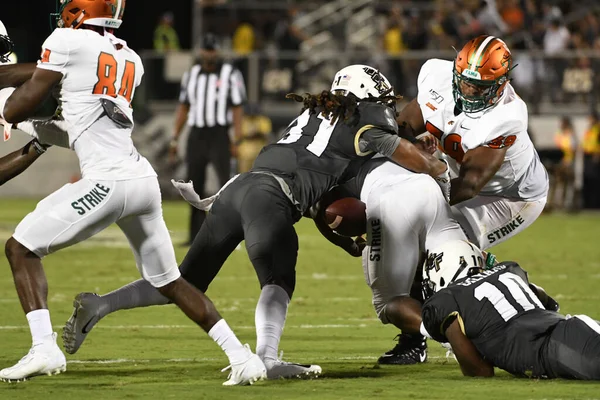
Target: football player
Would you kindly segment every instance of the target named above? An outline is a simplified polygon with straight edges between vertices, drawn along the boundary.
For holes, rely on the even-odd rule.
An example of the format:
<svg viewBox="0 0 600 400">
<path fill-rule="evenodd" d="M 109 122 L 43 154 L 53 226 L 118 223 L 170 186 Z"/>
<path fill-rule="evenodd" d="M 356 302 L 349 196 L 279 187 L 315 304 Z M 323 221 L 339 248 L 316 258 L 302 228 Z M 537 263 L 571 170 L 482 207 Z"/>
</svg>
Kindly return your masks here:
<svg viewBox="0 0 600 400">
<path fill-rule="evenodd" d="M 431 59 L 424 64 L 418 76 L 418 96 L 401 111 L 398 120 L 401 129 L 417 136 L 428 131 L 421 139 L 438 144 L 442 152 L 446 154 L 452 175 L 450 202 L 454 216 L 465 231 L 470 241 L 485 250 L 514 236 L 528 227 L 538 218 L 544 208 L 548 191 L 548 176 L 527 133 L 528 121 L 527 106 L 510 84 L 510 73 L 514 67 L 511 52 L 503 41 L 493 36 L 481 36 L 469 41 L 457 55 L 454 61 Z M 378 359 L 381 364 L 406 364 L 406 353 L 413 348 L 425 348 L 423 337 L 400 334 L 398 345 Z"/>
<path fill-rule="evenodd" d="M 233 370 L 226 385 L 248 384 L 266 376 L 264 364 L 247 346 L 242 345 L 205 295 L 182 278 L 178 268 L 172 243 L 162 215 L 160 190 L 156 174 L 149 162 L 137 152 L 131 139 L 133 117 L 130 104 L 144 71 L 140 56 L 112 33 L 121 25 L 126 0 L 63 0 L 57 17 L 59 26 L 44 42 L 41 58 L 36 66 L 0 67 L 0 117 L 11 124 L 18 123 L 30 116 L 47 96 L 53 94 L 61 107 L 69 144 L 79 158 L 82 177 L 78 182 L 64 186 L 38 203 L 37 207 L 20 222 L 5 248 L 19 298 L 29 324 L 33 342 L 30 352 L 14 366 L 0 371 L 0 380 L 19 381 L 32 376 L 57 374 L 66 370 L 66 358 L 56 343 L 47 303 L 47 283 L 41 261 L 44 256 L 87 239 L 116 222 L 129 240 L 139 271 L 146 281 L 177 305 L 221 346 L 229 358 Z"/>
<path fill-rule="evenodd" d="M 485 271 L 482 267 L 482 252 L 473 244 L 462 241 L 448 242 L 437 248 L 432 248 L 423 271 L 423 287 L 427 300 L 424 305 L 422 315 L 423 320 L 422 333 L 442 343 L 449 342 L 465 376 L 494 376 L 494 366 L 520 377 L 600 380 L 600 324 L 586 315 L 564 316 L 557 312 L 557 304 L 540 288 L 529 283 L 527 274 L 516 262 L 502 262 Z"/>
<path fill-rule="evenodd" d="M 207 289 L 232 251 L 244 239 L 248 255 L 257 273 L 261 291 L 255 314 L 257 341 L 256 353 L 265 361 L 268 378 L 284 378 L 320 374 L 320 366 L 295 364 L 280 361 L 277 354 L 290 300 L 294 291 L 296 280 L 295 268 L 298 249 L 298 240 L 294 225 L 320 197 L 332 187 L 352 177 L 352 172 L 377 152 L 414 171 L 426 173 L 436 178 L 442 187 L 446 188 L 446 166 L 436 158 L 418 149 L 408 140 L 401 140 L 397 134 L 395 104 L 397 100 L 387 79 L 374 68 L 364 65 L 351 65 L 337 72 L 330 89 L 316 95 L 290 96 L 304 103 L 301 113 L 289 126 L 279 141 L 264 148 L 255 161 L 252 170 L 229 181 L 214 200 L 205 222 L 180 267 L 183 276 L 203 291 Z M 75 339 L 64 342 L 69 352 L 76 352 L 84 339 L 83 326 L 90 328 L 102 317 L 115 310 L 165 303 L 169 301 L 145 282 L 138 281 L 107 295 L 81 294 L 76 298 L 77 307 L 65 330 L 75 332 Z"/>
<path fill-rule="evenodd" d="M 378 317 L 384 324 L 390 323 L 409 334 L 419 335 L 421 322 L 421 303 L 410 296 L 419 298 L 420 286 L 416 286 L 417 294 L 412 290 L 418 265 L 422 265 L 426 249 L 437 247 L 448 241 L 467 240 L 466 236 L 452 215 L 450 207 L 433 179 L 427 175 L 414 173 L 384 158 L 372 158 L 360 168 L 355 178 L 327 193 L 311 210 L 314 222 L 325 237 L 354 256 L 361 256 L 357 240 L 338 235 L 327 226 L 323 212 L 331 202 L 342 197 L 357 197 L 366 205 L 367 233 L 366 250 L 362 252 L 362 264 L 366 281 L 372 291 L 372 301 Z M 428 358 L 426 348 L 413 348 L 405 351 L 406 363 L 423 362 Z"/>
</svg>

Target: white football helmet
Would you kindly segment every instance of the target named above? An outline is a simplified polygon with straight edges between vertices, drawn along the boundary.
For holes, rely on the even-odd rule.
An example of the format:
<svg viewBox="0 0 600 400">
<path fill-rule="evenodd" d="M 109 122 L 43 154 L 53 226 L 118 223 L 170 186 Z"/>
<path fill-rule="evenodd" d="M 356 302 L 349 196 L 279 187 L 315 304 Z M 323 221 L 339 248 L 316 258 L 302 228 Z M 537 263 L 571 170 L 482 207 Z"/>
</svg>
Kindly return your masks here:
<svg viewBox="0 0 600 400">
<path fill-rule="evenodd" d="M 16 62 L 16 58 L 12 52 L 14 44 L 8 35 L 6 28 L 0 20 L 0 64 L 11 64 Z"/>
<path fill-rule="evenodd" d="M 435 293 L 446 287 L 453 282 L 471 275 L 480 271 L 484 266 L 484 260 L 482 251 L 476 246 L 469 242 L 461 240 L 446 241 L 443 245 L 428 250 L 427 258 L 423 267 L 423 292 L 426 298 L 430 297 Z"/>
<path fill-rule="evenodd" d="M 387 78 L 380 72 L 376 68 L 365 65 L 356 64 L 345 67 L 337 72 L 333 81 L 331 88 L 331 92 L 342 91 L 344 95 L 351 93 L 359 99 L 364 99 L 370 97 L 379 97 L 383 95 L 394 95 L 391 84 Z"/>
</svg>

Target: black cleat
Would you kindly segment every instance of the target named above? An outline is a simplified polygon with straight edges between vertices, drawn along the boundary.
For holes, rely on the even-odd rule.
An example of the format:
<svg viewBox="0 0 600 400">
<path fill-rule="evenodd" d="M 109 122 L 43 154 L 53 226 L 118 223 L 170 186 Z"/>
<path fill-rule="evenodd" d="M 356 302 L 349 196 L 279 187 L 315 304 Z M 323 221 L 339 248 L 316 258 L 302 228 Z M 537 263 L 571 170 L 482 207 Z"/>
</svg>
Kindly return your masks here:
<svg viewBox="0 0 600 400">
<path fill-rule="evenodd" d="M 427 359 L 427 346 L 425 337 L 421 335 L 400 334 L 395 337 L 398 339 L 398 344 L 392 349 L 381 356 L 377 362 L 378 364 L 393 365 L 411 365 L 420 363 L 424 363 Z"/>
</svg>

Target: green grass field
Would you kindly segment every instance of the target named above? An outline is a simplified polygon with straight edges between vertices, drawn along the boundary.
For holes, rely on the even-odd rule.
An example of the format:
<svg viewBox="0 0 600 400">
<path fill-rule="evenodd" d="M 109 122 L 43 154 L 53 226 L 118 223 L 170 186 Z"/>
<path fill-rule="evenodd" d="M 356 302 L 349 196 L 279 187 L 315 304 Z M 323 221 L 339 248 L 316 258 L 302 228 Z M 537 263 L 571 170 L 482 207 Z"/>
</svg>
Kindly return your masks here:
<svg viewBox="0 0 600 400">
<path fill-rule="evenodd" d="M 301 221 L 297 226 L 300 239 L 297 291 L 291 305 L 281 346 L 286 360 L 321 364 L 325 375 L 312 381 L 268 381 L 249 387 L 225 388 L 221 385 L 228 375 L 219 371 L 228 364 L 219 347 L 172 305 L 120 312 L 109 316 L 98 325 L 76 356 L 68 356 L 68 372 L 55 377 L 38 377 L 24 383 L 0 385 L 0 399 L 127 399 L 131 398 L 174 399 L 351 399 L 541 399 L 600 399 L 600 383 L 523 380 L 498 371 L 495 379 L 463 378 L 455 360 L 446 360 L 444 351 L 436 342 L 430 342 L 430 362 L 415 367 L 375 366 L 376 358 L 392 346 L 396 330 L 379 322 L 371 306 L 370 291 L 364 282 L 360 260 L 351 258 L 321 237 L 309 221 Z M 600 246 L 597 239 L 600 214 L 564 215 L 542 216 L 530 229 L 494 250 L 500 259 L 515 259 L 528 270 L 533 281 L 543 286 L 560 301 L 563 313 L 584 313 L 599 318 Z M 49 301 L 54 327 L 59 334 L 72 309 L 72 298 L 81 291 L 107 292 L 138 278 L 132 255 L 121 232 L 115 227 L 86 242 L 47 257 L 44 262 L 50 288 Z M 242 341 L 255 345 L 254 308 L 260 288 L 243 249 L 232 255 L 208 293 Z M 0 263 L 0 368 L 10 366 L 28 351 L 30 344 L 29 330 L 16 295 L 7 261 L 2 255 Z M 33 201 L 1 200 L 0 208 L 0 239 L 7 239 L 20 219 L 36 205 Z M 188 210 L 184 202 L 165 203 L 165 217 L 176 245 L 185 240 Z M 186 248 L 176 247 L 178 261 L 183 258 Z"/>
</svg>

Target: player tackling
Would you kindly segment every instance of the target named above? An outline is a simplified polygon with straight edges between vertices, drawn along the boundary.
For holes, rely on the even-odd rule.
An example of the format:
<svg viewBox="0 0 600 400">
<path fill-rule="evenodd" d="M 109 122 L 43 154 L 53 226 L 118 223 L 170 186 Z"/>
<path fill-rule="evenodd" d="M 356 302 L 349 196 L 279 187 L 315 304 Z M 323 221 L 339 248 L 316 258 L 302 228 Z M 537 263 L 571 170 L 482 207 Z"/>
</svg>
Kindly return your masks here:
<svg viewBox="0 0 600 400">
<path fill-rule="evenodd" d="M 533 223 L 543 211 L 548 191 L 548 176 L 528 135 L 528 114 L 526 104 L 516 93 L 510 82 L 510 72 L 514 67 L 511 52 L 503 41 L 496 37 L 483 35 L 471 40 L 460 50 L 453 62 L 439 59 L 428 60 L 422 67 L 418 77 L 418 96 L 401 111 L 398 120 L 399 128 L 416 136 L 428 132 L 422 139 L 426 141 L 433 138 L 447 158 L 452 174 L 450 201 L 454 217 L 465 231 L 470 241 L 483 250 L 507 240 L 521 232 Z M 400 334 L 397 346 L 379 358 L 380 364 L 412 364 L 422 360 L 409 355 L 427 351 L 423 337 Z"/>
<path fill-rule="evenodd" d="M 446 189 L 446 165 L 433 156 L 419 150 L 410 141 L 398 138 L 395 117 L 395 104 L 397 100 L 389 81 L 374 68 L 366 65 L 351 65 L 337 72 L 330 88 L 316 95 L 291 96 L 305 105 L 299 115 L 288 127 L 279 141 L 264 148 L 255 161 L 252 170 L 239 175 L 220 191 L 180 268 L 184 277 L 203 291 L 207 289 L 234 248 L 244 239 L 248 255 L 257 273 L 261 291 L 255 313 L 257 340 L 257 353 L 265 362 L 268 378 L 286 378 L 320 374 L 321 368 L 315 365 L 301 365 L 280 360 L 277 353 L 291 298 L 295 289 L 298 240 L 294 225 L 321 196 L 334 186 L 351 178 L 359 166 L 378 153 L 417 172 L 430 174 L 433 186 L 443 200 L 439 185 Z M 64 329 L 74 333 L 64 344 L 73 354 L 82 344 L 87 332 L 81 333 L 81 326 L 91 327 L 107 314 L 122 309 L 152 305 L 168 304 L 168 300 L 146 282 L 138 281 L 103 296 L 85 292 L 77 296 L 75 313 Z"/>
<path fill-rule="evenodd" d="M 0 371 L 0 380 L 19 381 L 33 376 L 57 374 L 66 371 L 66 358 L 56 343 L 47 303 L 48 287 L 41 260 L 44 256 L 87 239 L 115 222 L 128 238 L 140 273 L 146 281 L 182 309 L 187 316 L 198 324 L 223 348 L 231 363 L 231 375 L 225 385 L 250 384 L 266 376 L 265 367 L 261 360 L 239 341 L 207 297 L 181 277 L 168 231 L 162 215 L 160 191 L 156 174 L 148 161 L 138 153 L 131 140 L 133 117 L 130 104 L 144 71 L 140 57 L 122 40 L 114 36 L 113 31 L 121 25 L 126 0 L 62 0 L 58 18 L 59 26 L 44 42 L 41 58 L 36 66 L 0 67 L 0 117 L 12 125 L 30 116 L 47 96 L 53 93 L 62 109 L 69 145 L 78 155 L 82 177 L 78 182 L 64 186 L 38 203 L 37 207 L 20 222 L 5 248 L 19 298 L 28 321 L 32 337 L 31 351 L 15 365 Z"/>
<path fill-rule="evenodd" d="M 516 262 L 503 262 L 484 270 L 482 263 L 482 253 L 476 246 L 464 241 L 451 241 L 431 249 L 423 271 L 423 289 L 427 300 L 423 306 L 421 331 L 426 335 L 440 342 L 450 343 L 464 375 L 489 377 L 494 375 L 494 367 L 501 368 L 519 377 L 600 380 L 600 324 L 587 315 L 563 316 L 557 312 L 557 304 L 541 288 L 529 283 L 527 274 Z"/>
</svg>

